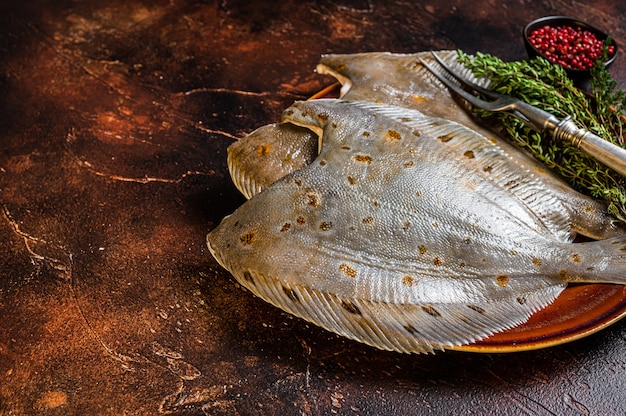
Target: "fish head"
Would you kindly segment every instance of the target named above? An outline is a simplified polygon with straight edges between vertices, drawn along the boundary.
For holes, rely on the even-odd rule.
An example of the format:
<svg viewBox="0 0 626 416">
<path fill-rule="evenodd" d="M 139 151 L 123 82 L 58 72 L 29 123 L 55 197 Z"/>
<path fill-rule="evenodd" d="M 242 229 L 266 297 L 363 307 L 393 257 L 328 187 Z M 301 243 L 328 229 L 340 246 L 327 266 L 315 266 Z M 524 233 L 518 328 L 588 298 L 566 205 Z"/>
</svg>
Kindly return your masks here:
<svg viewBox="0 0 626 416">
<path fill-rule="evenodd" d="M 311 163 L 318 154 L 318 135 L 310 129 L 298 126 L 292 123 L 274 123 L 259 128 L 240 140 L 234 143 L 227 149 L 228 155 L 228 166 L 233 182 L 247 199 L 251 198 L 263 189 L 290 173 L 300 169 Z"/>
</svg>

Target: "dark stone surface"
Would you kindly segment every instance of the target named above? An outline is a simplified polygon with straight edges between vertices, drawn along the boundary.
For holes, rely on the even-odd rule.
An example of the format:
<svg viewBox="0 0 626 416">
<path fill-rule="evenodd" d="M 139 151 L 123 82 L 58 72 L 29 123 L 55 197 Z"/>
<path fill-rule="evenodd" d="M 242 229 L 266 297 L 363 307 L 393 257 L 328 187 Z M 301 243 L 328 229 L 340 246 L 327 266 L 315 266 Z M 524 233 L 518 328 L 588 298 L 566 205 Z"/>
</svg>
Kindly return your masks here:
<svg viewBox="0 0 626 416">
<path fill-rule="evenodd" d="M 623 321 L 585 339 L 549 349 L 511 354 L 440 353 L 433 356 L 410 356 L 378 351 L 333 335 L 279 311 L 240 288 L 215 262 L 205 247 L 205 233 L 243 202 L 228 176 L 224 151 L 229 143 L 257 127 L 275 120 L 293 100 L 307 97 L 332 81 L 313 70 L 322 53 L 375 51 L 412 52 L 430 49 L 461 48 L 468 52 L 483 51 L 513 60 L 525 57 L 520 30 L 526 22 L 549 13 L 579 16 L 612 34 L 620 45 L 626 45 L 626 6 L 616 0 L 585 4 L 560 1 L 471 2 L 447 0 L 428 2 L 289 1 L 275 2 L 219 1 L 10 1 L 0 6 L 0 358 L 0 415 L 157 414 L 343 414 L 366 415 L 419 414 L 512 414 L 625 414 L 626 328 Z M 626 58 L 623 53 L 611 69 L 623 89 L 626 82 Z"/>
</svg>

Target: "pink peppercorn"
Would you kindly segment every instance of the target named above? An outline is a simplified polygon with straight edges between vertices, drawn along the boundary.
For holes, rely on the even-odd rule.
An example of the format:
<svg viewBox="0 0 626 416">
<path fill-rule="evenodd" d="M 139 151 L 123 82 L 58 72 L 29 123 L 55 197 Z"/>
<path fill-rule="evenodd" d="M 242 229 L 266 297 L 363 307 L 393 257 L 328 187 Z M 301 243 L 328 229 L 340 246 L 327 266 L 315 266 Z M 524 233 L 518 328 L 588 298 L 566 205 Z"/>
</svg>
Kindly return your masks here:
<svg viewBox="0 0 626 416">
<path fill-rule="evenodd" d="M 581 70 L 590 69 L 601 55 L 603 50 L 603 42 L 597 38 L 595 34 L 587 30 L 580 27 L 563 26 L 553 27 L 546 25 L 531 32 L 528 38 L 529 42 L 547 59 L 552 62 L 563 66 L 570 69 L 576 69 Z M 614 45 L 610 45 L 608 48 L 609 57 L 613 55 L 615 51 Z"/>
</svg>

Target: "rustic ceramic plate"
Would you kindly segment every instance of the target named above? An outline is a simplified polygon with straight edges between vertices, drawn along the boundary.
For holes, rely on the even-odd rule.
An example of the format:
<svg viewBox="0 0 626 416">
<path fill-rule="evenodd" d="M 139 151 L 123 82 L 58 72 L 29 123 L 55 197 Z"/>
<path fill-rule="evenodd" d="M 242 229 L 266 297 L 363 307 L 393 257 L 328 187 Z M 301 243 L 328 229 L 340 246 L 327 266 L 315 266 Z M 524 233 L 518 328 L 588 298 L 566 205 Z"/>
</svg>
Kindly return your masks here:
<svg viewBox="0 0 626 416">
<path fill-rule="evenodd" d="M 535 314 L 525 323 L 509 330 L 498 333 L 481 341 L 451 349 L 463 351 L 492 353 L 524 351 L 549 347 L 576 340 L 594 333 L 616 322 L 626 315 L 626 286 L 606 284 L 579 284 L 568 286 L 552 304 Z M 341 84 L 335 83 L 313 95 L 310 99 L 329 98 L 338 98 Z"/>
</svg>

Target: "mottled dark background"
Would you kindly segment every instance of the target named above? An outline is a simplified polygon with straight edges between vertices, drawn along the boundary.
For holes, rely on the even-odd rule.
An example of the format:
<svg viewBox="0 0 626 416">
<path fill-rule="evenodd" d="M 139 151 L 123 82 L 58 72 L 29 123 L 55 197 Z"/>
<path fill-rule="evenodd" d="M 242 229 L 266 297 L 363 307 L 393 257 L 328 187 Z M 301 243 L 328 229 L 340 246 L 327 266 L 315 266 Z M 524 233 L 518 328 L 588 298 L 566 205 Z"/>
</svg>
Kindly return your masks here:
<svg viewBox="0 0 626 416">
<path fill-rule="evenodd" d="M 275 121 L 285 107 L 331 83 L 313 70 L 321 54 L 372 51 L 414 52 L 430 49 L 458 49 L 494 53 L 505 59 L 525 58 L 520 29 L 531 19 L 550 14 L 576 15 L 610 32 L 626 48 L 626 5 L 619 1 L 460 1 L 219 1 L 163 0 L 3 1 L 0 12 L 0 415 L 173 415 L 292 414 L 403 415 L 407 414 L 614 415 L 626 413 L 626 325 L 623 321 L 585 339 L 549 349 L 511 354 L 440 353 L 433 356 L 411 356 L 382 352 L 335 336 L 279 311 L 240 288 L 215 262 L 205 246 L 205 233 L 243 202 L 228 176 L 224 150 L 233 141 L 260 125 Z M 620 55 L 612 70 L 622 89 L 626 84 L 626 54 Z"/>
</svg>

